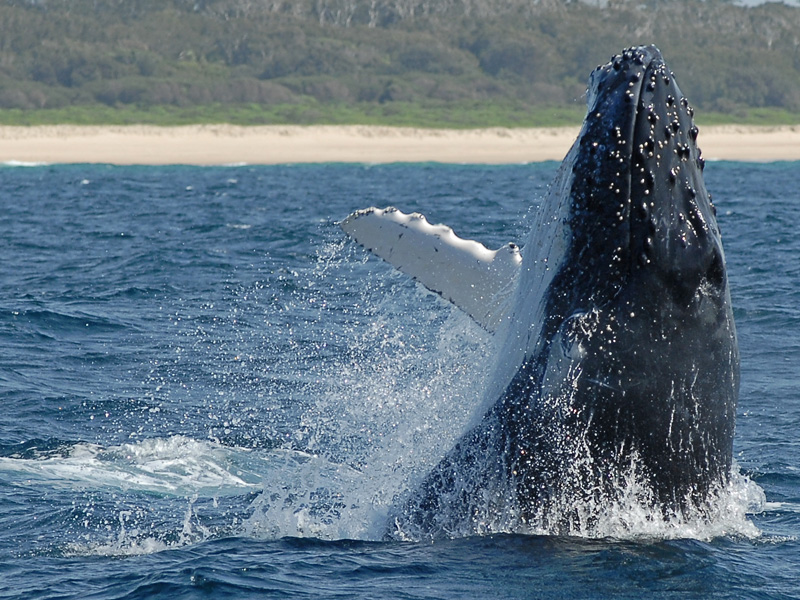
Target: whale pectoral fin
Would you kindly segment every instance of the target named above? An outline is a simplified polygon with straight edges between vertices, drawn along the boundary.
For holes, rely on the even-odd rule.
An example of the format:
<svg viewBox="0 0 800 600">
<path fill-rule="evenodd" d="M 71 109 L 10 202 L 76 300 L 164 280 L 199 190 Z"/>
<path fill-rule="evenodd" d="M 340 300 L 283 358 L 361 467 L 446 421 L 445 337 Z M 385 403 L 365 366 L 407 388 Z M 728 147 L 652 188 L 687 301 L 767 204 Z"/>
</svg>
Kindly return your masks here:
<svg viewBox="0 0 800 600">
<path fill-rule="evenodd" d="M 439 294 L 472 317 L 478 324 L 489 331 L 494 331 L 508 310 L 508 305 L 520 270 L 521 258 L 517 245 L 509 244 L 495 251 L 490 250 L 478 242 L 461 239 L 448 226 L 432 225 L 420 213 L 405 214 L 393 207 L 384 209 L 370 208 L 353 213 L 340 223 L 341 227 L 360 244 L 419 282 L 430 290 Z"/>
</svg>

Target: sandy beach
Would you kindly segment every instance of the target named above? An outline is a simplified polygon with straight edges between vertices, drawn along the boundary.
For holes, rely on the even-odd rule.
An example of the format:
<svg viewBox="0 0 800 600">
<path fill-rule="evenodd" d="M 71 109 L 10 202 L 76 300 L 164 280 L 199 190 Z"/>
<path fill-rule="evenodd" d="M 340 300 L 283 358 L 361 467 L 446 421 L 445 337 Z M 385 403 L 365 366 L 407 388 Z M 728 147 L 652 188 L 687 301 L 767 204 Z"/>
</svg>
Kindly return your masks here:
<svg viewBox="0 0 800 600">
<path fill-rule="evenodd" d="M 412 162 L 478 163 L 495 164 L 561 160 L 578 134 L 578 128 L 443 130 L 366 126 L 264 126 L 200 125 L 173 127 L 139 126 L 84 126 L 56 125 L 32 127 L 0 126 L 0 163 L 93 163 L 157 165 L 162 164 L 218 165 L 231 164 L 267 164 L 333 162 L 363 162 L 367 163 Z M 702 127 L 698 142 L 706 159 L 754 161 L 800 160 L 800 126 L 760 127 L 731 125 Z"/>
</svg>

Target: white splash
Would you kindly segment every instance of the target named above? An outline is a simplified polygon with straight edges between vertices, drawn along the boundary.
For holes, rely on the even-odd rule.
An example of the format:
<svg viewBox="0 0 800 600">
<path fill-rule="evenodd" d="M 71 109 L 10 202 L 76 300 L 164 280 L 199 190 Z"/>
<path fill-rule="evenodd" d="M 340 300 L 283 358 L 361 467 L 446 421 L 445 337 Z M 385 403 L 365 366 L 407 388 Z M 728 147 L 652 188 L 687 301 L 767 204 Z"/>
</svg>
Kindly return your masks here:
<svg viewBox="0 0 800 600">
<path fill-rule="evenodd" d="M 137 491 L 183 497 L 195 495 L 214 497 L 241 494 L 259 487 L 264 464 L 269 458 L 247 449 L 226 447 L 210 441 L 200 441 L 182 436 L 172 436 L 105 448 L 95 444 L 82 443 L 73 445 L 60 453 L 31 458 L 0 457 L 0 471 L 15 475 L 14 480 L 20 484 L 44 482 L 56 487 L 64 486 L 86 490 L 106 490 Z"/>
<path fill-rule="evenodd" d="M 388 318 L 378 316 L 354 339 L 355 353 L 345 361 L 336 359 L 319 374 L 320 389 L 315 404 L 307 410 L 300 421 L 308 453 L 284 452 L 282 465 L 264 479 L 263 492 L 255 501 L 244 531 L 249 535 L 270 538 L 292 536 L 331 539 L 381 539 L 385 531 L 388 513 L 395 501 L 435 464 L 463 432 L 478 406 L 485 373 L 486 335 L 461 313 L 447 310 L 431 323 L 438 335 L 434 346 L 427 346 Z M 376 309 L 379 316 L 392 312 Z M 397 300 L 393 298 L 382 301 L 389 305 Z"/>
</svg>

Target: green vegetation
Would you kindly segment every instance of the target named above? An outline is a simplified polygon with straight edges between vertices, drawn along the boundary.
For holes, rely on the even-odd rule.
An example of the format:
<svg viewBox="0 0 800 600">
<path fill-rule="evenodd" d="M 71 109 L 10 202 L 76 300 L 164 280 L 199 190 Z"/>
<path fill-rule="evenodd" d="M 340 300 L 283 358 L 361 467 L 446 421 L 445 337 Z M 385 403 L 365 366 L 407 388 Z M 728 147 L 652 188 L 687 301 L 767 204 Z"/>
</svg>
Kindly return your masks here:
<svg viewBox="0 0 800 600">
<path fill-rule="evenodd" d="M 763 107 L 764 108 L 752 108 L 739 110 L 733 113 L 726 113 L 712 112 L 699 115 L 697 119 L 698 123 L 704 125 L 714 125 L 733 124 L 765 126 L 797 125 L 800 121 L 800 114 L 783 109 Z"/>
<path fill-rule="evenodd" d="M 152 106 L 122 106 L 113 107 L 98 105 L 75 106 L 53 109 L 0 109 L 0 125 L 102 124 L 111 125 L 147 124 L 161 126 L 226 123 L 237 125 L 321 124 L 350 124 L 453 128 L 492 127 L 554 127 L 580 124 L 586 110 L 582 104 L 565 107 L 525 107 L 502 102 L 488 103 L 428 103 L 398 102 L 390 104 L 359 103 L 351 105 L 339 103 L 323 104 L 312 101 L 307 103 L 268 105 L 225 105 L 219 104 L 182 107 L 160 105 Z"/>
<path fill-rule="evenodd" d="M 717 0 L 604 0 L 598 3 L 554 0 L 193 0 L 4 0 L 0 5 L 0 124 L 84 123 L 107 124 L 147 123 L 161 125 L 228 122 L 233 124 L 344 123 L 453 127 L 500 126 L 548 126 L 578 124 L 583 116 L 583 92 L 589 70 L 626 46 L 650 42 L 659 45 L 699 113 L 700 124 L 723 123 L 773 124 L 800 123 L 800 9 L 775 3 L 748 8 Z"/>
</svg>

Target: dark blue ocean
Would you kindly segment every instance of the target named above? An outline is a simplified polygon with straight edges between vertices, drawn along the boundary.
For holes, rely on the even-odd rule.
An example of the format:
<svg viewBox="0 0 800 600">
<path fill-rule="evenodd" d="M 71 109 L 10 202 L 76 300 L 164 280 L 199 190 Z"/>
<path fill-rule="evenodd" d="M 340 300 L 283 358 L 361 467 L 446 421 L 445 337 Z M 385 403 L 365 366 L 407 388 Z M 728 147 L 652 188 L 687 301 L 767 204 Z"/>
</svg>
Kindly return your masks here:
<svg viewBox="0 0 800 600">
<path fill-rule="evenodd" d="M 444 453 L 462 432 L 480 395 L 493 342 L 467 318 L 347 240 L 335 223 L 357 208 L 392 205 L 452 226 L 459 235 L 493 246 L 523 240 L 529 215 L 555 173 L 556 163 L 507 166 L 355 165 L 232 167 L 0 166 L 0 598 L 106 599 L 169 598 L 800 598 L 800 163 L 759 164 L 712 162 L 705 169 L 723 233 L 742 358 L 742 390 L 737 413 L 735 490 L 711 523 L 659 524 L 648 515 L 626 514 L 598 537 L 560 537 L 509 532 L 429 543 L 379 541 L 390 503 Z"/>
</svg>

